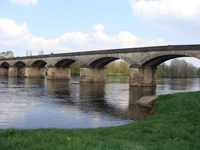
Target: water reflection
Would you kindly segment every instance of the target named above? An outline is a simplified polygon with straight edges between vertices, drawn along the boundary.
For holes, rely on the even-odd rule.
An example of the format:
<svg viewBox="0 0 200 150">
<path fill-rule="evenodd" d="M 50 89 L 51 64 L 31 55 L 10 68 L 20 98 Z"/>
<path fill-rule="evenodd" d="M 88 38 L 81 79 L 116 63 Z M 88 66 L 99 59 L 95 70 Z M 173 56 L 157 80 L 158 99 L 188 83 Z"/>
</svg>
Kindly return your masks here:
<svg viewBox="0 0 200 150">
<path fill-rule="evenodd" d="M 157 84 L 158 84 L 157 86 L 156 95 L 167 94 L 181 92 L 192 91 L 196 91 L 200 89 L 200 79 L 198 78 L 177 78 L 179 79 L 174 78 L 170 79 L 171 78 L 165 78 L 161 79 L 158 79 Z"/>
<path fill-rule="evenodd" d="M 48 95 L 48 97 L 62 99 L 66 99 L 64 98 L 70 97 L 70 80 L 48 80 L 48 82 L 46 84 L 46 95 Z"/>
<path fill-rule="evenodd" d="M 130 95 L 129 104 L 136 104 L 136 103 L 141 97 L 146 96 L 155 95 L 156 91 L 156 87 L 130 87 L 129 92 Z"/>
<path fill-rule="evenodd" d="M 199 90 L 200 84 L 199 79 L 159 79 L 157 88 L 153 87 L 129 87 L 128 83 L 129 79 L 126 77 L 107 78 L 106 84 L 96 83 L 79 83 L 79 78 L 73 78 L 70 80 L 58 80 L 36 79 L 31 79 L 9 78 L 0 77 L 0 128 L 8 128 L 12 127 L 17 128 L 26 128 L 30 127 L 35 128 L 81 128 L 100 127 L 122 125 L 144 117 L 148 116 L 149 110 L 136 104 L 136 101 L 143 96 L 150 95 L 189 91 Z"/>
</svg>

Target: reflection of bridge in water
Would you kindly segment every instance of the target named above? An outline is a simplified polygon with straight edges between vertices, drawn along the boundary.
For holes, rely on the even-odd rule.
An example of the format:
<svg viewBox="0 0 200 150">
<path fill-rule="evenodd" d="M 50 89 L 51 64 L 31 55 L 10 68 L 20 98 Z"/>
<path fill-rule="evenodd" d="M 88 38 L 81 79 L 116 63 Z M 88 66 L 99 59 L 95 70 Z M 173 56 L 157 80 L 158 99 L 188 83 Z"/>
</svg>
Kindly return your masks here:
<svg viewBox="0 0 200 150">
<path fill-rule="evenodd" d="M 46 93 L 52 98 L 60 99 L 60 101 L 57 100 L 55 103 L 62 105 L 62 109 L 66 107 L 66 111 L 70 106 L 75 112 L 79 111 L 87 113 L 88 112 L 92 113 L 96 116 L 100 116 L 103 114 L 107 116 L 109 115 L 116 118 L 121 119 L 134 120 L 148 116 L 150 110 L 142 107 L 136 104 L 138 99 L 145 95 L 151 95 L 155 94 L 155 87 L 130 87 L 129 90 L 127 86 L 122 89 L 126 89 L 125 93 L 128 94 L 124 98 L 117 95 L 114 98 L 113 96 L 115 93 L 109 93 L 111 92 L 115 92 L 115 90 L 109 91 L 110 87 L 111 88 L 109 84 L 99 83 L 80 83 L 82 84 L 76 83 L 71 83 L 68 81 L 64 82 L 60 80 L 51 80 L 47 82 L 46 89 Z M 126 106 L 123 102 L 120 106 L 120 100 L 127 102 Z M 111 86 L 120 86 L 118 85 L 112 84 Z M 129 102 L 126 100 L 129 99 Z"/>
<path fill-rule="evenodd" d="M 162 63 L 166 61 L 174 58 L 185 57 L 192 57 L 200 59 L 200 45 L 172 45 L 170 46 L 144 47 L 140 48 L 129 48 L 110 50 L 93 51 L 83 52 L 69 53 L 37 56 L 20 57 L 4 59 L 0 59 L 0 75 L 7 76 L 18 76 L 30 78 L 37 78 L 44 77 L 46 70 L 45 66 L 49 67 L 48 68 L 48 79 L 70 79 L 70 65 L 77 61 L 80 65 L 80 82 L 105 82 L 105 66 L 109 63 L 115 60 L 120 59 L 124 60 L 130 64 L 130 77 L 129 86 L 155 86 L 157 78 L 156 73 L 157 66 Z"/>
</svg>

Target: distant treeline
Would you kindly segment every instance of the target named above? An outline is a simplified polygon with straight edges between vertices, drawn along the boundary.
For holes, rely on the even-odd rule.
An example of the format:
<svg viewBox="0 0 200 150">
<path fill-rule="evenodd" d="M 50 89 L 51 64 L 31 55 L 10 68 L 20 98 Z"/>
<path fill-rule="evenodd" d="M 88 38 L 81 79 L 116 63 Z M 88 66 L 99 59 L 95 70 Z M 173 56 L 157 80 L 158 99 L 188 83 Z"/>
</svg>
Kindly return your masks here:
<svg viewBox="0 0 200 150">
<path fill-rule="evenodd" d="M 11 51 L 7 51 L 3 52 L 0 52 L 0 59 L 3 58 L 9 58 L 14 57 L 14 53 Z"/>
<path fill-rule="evenodd" d="M 157 77 L 160 78 L 189 78 L 200 77 L 200 68 L 198 68 L 194 67 L 191 63 L 189 63 L 184 60 L 174 59 L 174 61 L 173 59 L 169 65 L 168 65 L 164 63 L 158 66 L 157 73 Z M 127 62 L 123 61 L 114 61 L 110 63 L 105 67 L 106 69 L 106 74 L 110 76 L 128 76 L 129 74 L 129 65 Z M 71 71 L 72 75 L 79 75 L 80 73 L 80 68 L 77 62 L 71 65 Z"/>
<path fill-rule="evenodd" d="M 129 76 L 129 69 L 130 71 L 129 66 L 129 64 L 127 62 L 123 61 L 114 61 L 110 63 L 106 66 L 106 73 L 107 75 L 111 75 L 112 77 L 112 75 L 117 76 L 115 75 Z"/>
<path fill-rule="evenodd" d="M 116 76 L 119 75 L 128 76 L 129 74 L 129 64 L 127 62 L 123 61 L 114 61 L 110 63 L 106 66 L 105 65 L 106 70 L 106 74 L 108 75 L 112 75 Z M 78 63 L 76 62 L 72 64 L 71 67 L 71 74 L 74 75 L 79 75 L 80 73 L 80 67 Z"/>
<path fill-rule="evenodd" d="M 189 63 L 184 60 L 174 59 L 174 61 L 173 59 L 169 65 L 168 65 L 164 63 L 158 66 L 157 73 L 157 77 L 160 78 L 189 78 L 200 77 L 200 68 L 198 68 L 194 67 L 191 63 Z"/>
</svg>

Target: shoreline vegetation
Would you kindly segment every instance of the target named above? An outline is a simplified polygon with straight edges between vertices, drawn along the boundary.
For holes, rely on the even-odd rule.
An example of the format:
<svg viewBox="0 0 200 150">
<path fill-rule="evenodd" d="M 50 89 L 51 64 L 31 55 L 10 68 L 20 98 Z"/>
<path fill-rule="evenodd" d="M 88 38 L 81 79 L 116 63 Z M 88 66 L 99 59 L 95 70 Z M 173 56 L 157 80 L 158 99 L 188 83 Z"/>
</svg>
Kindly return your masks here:
<svg viewBox="0 0 200 150">
<path fill-rule="evenodd" d="M 158 66 L 157 67 L 157 77 L 160 78 L 200 78 L 200 68 L 197 68 L 190 63 L 189 63 L 184 60 L 174 59 L 169 63 L 171 64 L 167 64 L 163 63 Z M 120 60 L 122 61 L 114 61 L 110 63 L 105 66 L 106 72 L 106 76 L 129 76 L 130 68 L 130 64 L 127 63 L 127 62 Z M 75 63 L 71 65 L 71 73 L 74 74 L 79 74 L 80 72 L 80 67 L 78 63 Z"/>
<path fill-rule="evenodd" d="M 0 149 L 5 150 L 21 150 L 19 149 L 28 150 L 40 149 L 57 150 L 107 150 L 132 150 L 130 149 L 139 150 L 177 150 L 186 150 L 190 149 L 195 150 L 200 150 L 200 141 L 199 143 L 200 135 L 200 91 L 196 92 L 192 92 L 163 95 L 159 96 L 151 112 L 152 115 L 144 119 L 139 120 L 136 122 L 121 126 L 90 129 L 30 129 L 12 129 L 0 130 Z"/>
<path fill-rule="evenodd" d="M 129 77 L 129 74 L 125 74 L 117 73 L 118 74 L 112 73 L 106 73 L 106 77 Z M 192 77 L 157 77 L 160 78 L 169 78 L 174 79 L 181 78 L 179 79 L 183 78 L 182 79 L 186 78 L 184 79 L 189 78 L 199 78 L 199 76 L 196 76 Z M 78 73 L 74 74 L 71 74 L 71 76 L 75 76 L 79 77 L 81 75 Z"/>
</svg>

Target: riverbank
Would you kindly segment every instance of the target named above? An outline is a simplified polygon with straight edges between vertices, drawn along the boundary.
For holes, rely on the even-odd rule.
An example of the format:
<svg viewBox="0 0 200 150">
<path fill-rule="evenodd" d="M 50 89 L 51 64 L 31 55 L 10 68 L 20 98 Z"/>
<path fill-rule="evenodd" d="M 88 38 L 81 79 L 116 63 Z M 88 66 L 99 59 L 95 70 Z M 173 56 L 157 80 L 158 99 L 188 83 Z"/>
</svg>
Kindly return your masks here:
<svg viewBox="0 0 200 150">
<path fill-rule="evenodd" d="M 153 150 L 157 149 L 168 150 L 177 150 L 200 149 L 200 141 L 199 143 L 200 135 L 200 92 L 191 92 L 187 93 L 180 93 L 160 96 L 156 102 L 153 111 L 154 115 L 149 117 L 127 125 L 116 127 L 89 129 L 42 129 L 32 130 L 34 129 L 20 130 L 13 129 L 5 130 L 0 130 L 0 149 L 12 150 L 15 149 L 24 149 L 29 150 L 38 149 L 59 150 L 63 149 L 82 150 L 104 150 L 102 149 L 125 150 L 133 149 L 140 150 Z"/>
<path fill-rule="evenodd" d="M 107 72 L 106 77 L 129 77 L 129 74 L 123 74 L 119 73 L 121 74 L 108 73 Z M 71 76 L 78 76 L 79 78 L 80 74 L 78 73 L 76 74 L 71 74 Z"/>
<path fill-rule="evenodd" d="M 108 77 L 129 77 L 129 74 L 123 74 L 119 73 L 121 74 L 108 73 L 105 75 Z"/>
</svg>

